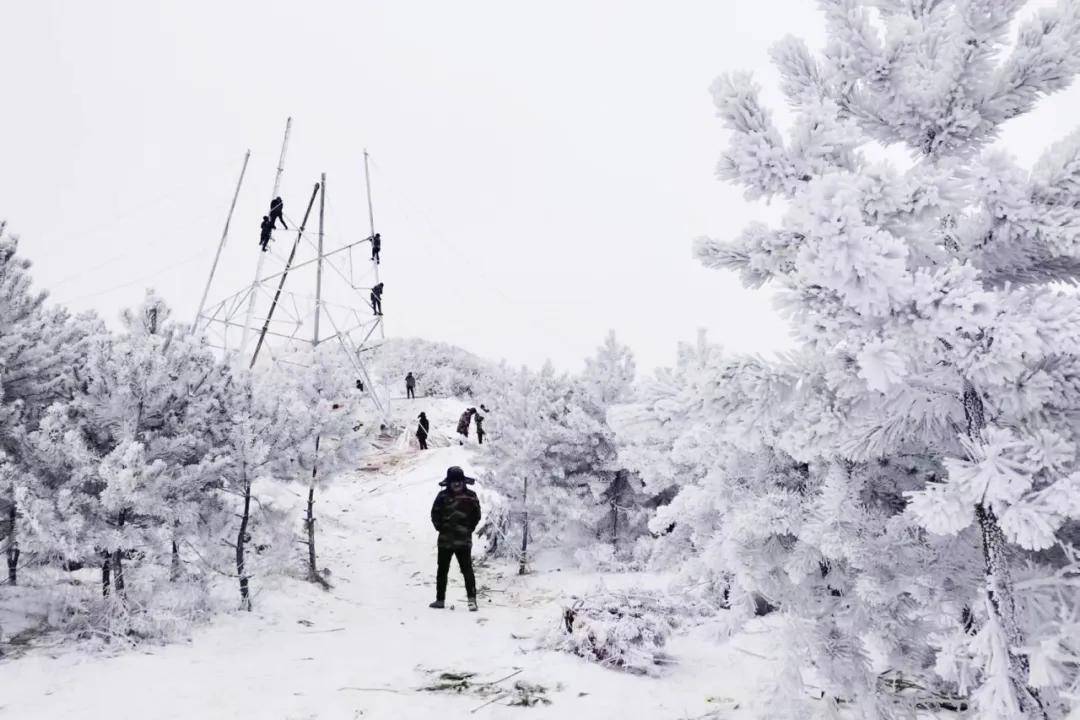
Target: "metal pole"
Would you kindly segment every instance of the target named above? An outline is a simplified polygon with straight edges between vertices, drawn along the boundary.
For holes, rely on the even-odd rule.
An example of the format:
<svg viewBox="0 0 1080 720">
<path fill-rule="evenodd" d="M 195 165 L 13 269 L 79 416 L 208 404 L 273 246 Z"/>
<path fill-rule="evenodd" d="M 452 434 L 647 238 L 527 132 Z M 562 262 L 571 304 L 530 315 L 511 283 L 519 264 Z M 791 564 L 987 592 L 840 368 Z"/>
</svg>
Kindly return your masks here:
<svg viewBox="0 0 1080 720">
<path fill-rule="evenodd" d="M 252 286 L 249 301 L 244 323 L 240 348 L 240 354 L 246 352 L 257 296 L 257 289 L 260 279 L 267 252 L 259 252 L 255 277 Z M 288 116 L 272 193 L 271 201 L 278 195 L 291 128 L 292 119 Z"/>
<path fill-rule="evenodd" d="M 299 229 L 287 262 L 285 271 L 282 275 L 257 342 L 249 367 L 253 367 L 256 361 L 262 346 L 285 283 L 291 265 L 314 203 L 316 194 L 320 191 L 320 184 L 316 183 L 314 187 L 303 221 Z"/>
<path fill-rule="evenodd" d="M 369 223 L 370 237 L 374 239 L 375 231 L 369 167 L 369 157 L 366 147 L 364 150 L 364 163 L 366 195 L 369 213 Z M 380 282 L 379 273 L 379 264 L 375 262 L 373 257 L 372 263 L 375 281 L 376 285 Z M 385 339 L 382 315 L 377 318 L 380 335 L 380 339 Z"/>
<path fill-rule="evenodd" d="M 241 171 L 227 216 L 223 231 L 205 288 L 190 332 L 194 333 L 204 310 L 209 290 L 218 265 L 221 253 L 226 242 L 232 217 L 244 177 L 250 156 L 250 150 L 246 150 Z"/>
<path fill-rule="evenodd" d="M 375 232 L 373 214 L 373 207 L 371 195 L 370 179 L 367 148 L 365 148 L 363 153 L 364 159 L 365 180 L 367 201 L 369 213 L 369 222 L 370 236 L 374 236 Z"/>
<path fill-rule="evenodd" d="M 313 348 L 319 344 L 319 329 L 321 310 L 321 296 L 323 253 L 326 175 L 324 171 L 321 175 L 321 185 L 319 215 L 318 249 L 316 276 L 315 314 L 314 325 Z"/>
</svg>

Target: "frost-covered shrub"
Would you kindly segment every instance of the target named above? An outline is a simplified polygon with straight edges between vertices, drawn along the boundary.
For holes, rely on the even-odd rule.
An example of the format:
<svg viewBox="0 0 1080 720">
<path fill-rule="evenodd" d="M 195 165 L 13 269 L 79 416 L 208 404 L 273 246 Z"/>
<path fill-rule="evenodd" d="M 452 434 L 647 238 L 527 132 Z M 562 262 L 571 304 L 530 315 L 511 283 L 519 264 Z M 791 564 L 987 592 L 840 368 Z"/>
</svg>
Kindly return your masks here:
<svg viewBox="0 0 1080 720">
<path fill-rule="evenodd" d="M 636 477 L 616 464 L 615 434 L 607 422 L 607 411 L 616 403 L 631 399 L 634 364 L 629 349 L 617 343 L 612 333 L 580 376 L 559 373 L 548 363 L 538 373 L 523 367 L 512 381 L 499 389 L 491 400 L 487 440 L 483 451 L 486 484 L 505 497 L 508 509 L 500 529 L 506 537 L 499 545 L 499 553 L 520 555 L 523 571 L 528 559 L 521 546 L 557 548 L 571 554 L 583 548 L 589 558 L 592 545 L 610 544 L 612 559 L 629 559 L 636 538 L 645 532 L 644 499 Z"/>
<path fill-rule="evenodd" d="M 414 338 L 393 338 L 385 341 L 372 351 L 371 363 L 376 380 L 396 392 L 405 393 L 405 375 L 411 371 L 416 379 L 416 396 L 444 396 L 475 399 L 477 403 L 484 402 L 510 373 L 501 365 L 481 358 L 457 346 Z"/>
<path fill-rule="evenodd" d="M 499 556 L 511 555 L 515 550 L 506 546 L 512 541 L 510 527 L 512 519 L 511 504 L 508 498 L 499 492 L 488 487 L 484 484 L 479 484 L 474 487 L 483 509 L 481 522 L 475 533 L 473 552 L 476 559 Z"/>
<path fill-rule="evenodd" d="M 552 628 L 542 643 L 544 647 L 569 652 L 608 668 L 636 674 L 656 675 L 672 660 L 665 651 L 666 644 L 675 626 L 672 608 L 647 595 L 629 595 L 605 593 L 578 600 L 564 609 L 558 625 Z"/>
<path fill-rule="evenodd" d="M 599 590 L 582 598 L 578 598 L 564 608 L 560 619 L 540 642 L 542 647 L 573 653 L 608 668 L 643 675 L 658 675 L 675 660 L 665 650 L 669 638 L 674 630 L 700 621 L 715 614 L 718 608 L 713 604 L 685 597 L 670 596 L 646 592 L 618 592 Z"/>
</svg>

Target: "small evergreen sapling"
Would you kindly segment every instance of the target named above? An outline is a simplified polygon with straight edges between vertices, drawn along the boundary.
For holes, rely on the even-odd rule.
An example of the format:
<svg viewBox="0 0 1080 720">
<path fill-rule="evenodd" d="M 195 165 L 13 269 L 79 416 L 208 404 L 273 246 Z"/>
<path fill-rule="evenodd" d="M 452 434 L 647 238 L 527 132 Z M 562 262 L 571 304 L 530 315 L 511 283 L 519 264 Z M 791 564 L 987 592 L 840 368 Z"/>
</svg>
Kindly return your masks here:
<svg viewBox="0 0 1080 720">
<path fill-rule="evenodd" d="M 356 428 L 362 404 L 353 388 L 347 365 L 341 361 L 342 348 L 335 344 L 318 347 L 289 374 L 301 403 L 295 406 L 294 419 L 300 435 L 294 438 L 294 458 L 308 491 L 304 521 L 307 574 L 308 580 L 328 587 L 328 583 L 318 569 L 316 547 L 316 522 L 315 509 L 316 489 L 327 485 L 343 472 L 354 469 L 368 438 Z"/>
</svg>

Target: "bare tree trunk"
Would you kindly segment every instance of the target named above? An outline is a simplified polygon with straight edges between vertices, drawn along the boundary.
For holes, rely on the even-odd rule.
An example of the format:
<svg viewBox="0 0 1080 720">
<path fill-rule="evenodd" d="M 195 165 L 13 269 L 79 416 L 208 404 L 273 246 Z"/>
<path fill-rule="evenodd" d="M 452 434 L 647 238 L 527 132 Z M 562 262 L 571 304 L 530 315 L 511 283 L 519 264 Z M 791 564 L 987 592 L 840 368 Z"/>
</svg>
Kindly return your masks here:
<svg viewBox="0 0 1080 720">
<path fill-rule="evenodd" d="M 618 548 L 618 528 L 619 508 L 617 498 L 613 498 L 611 502 L 611 509 L 613 521 L 612 526 L 612 533 L 611 540 L 614 552 L 617 554 Z"/>
<path fill-rule="evenodd" d="M 170 582 L 174 582 L 178 580 L 181 574 L 181 562 L 179 552 L 179 545 L 175 535 L 176 531 L 174 527 L 174 536 L 171 545 L 171 555 L 170 578 Z"/>
<path fill-rule="evenodd" d="M 123 599 L 125 595 L 125 585 L 123 565 L 123 552 L 121 548 L 117 548 L 112 554 L 113 576 L 113 583 L 119 597 Z M 126 509 L 122 509 L 118 516 L 118 528 L 123 529 L 126 519 Z"/>
<path fill-rule="evenodd" d="M 248 538 L 247 530 L 250 516 L 251 484 L 246 473 L 246 466 L 242 470 L 245 478 L 243 511 L 236 544 L 236 562 L 241 600 L 241 609 L 251 611 L 252 607 L 249 591 L 249 578 L 246 572 L 245 557 L 245 549 Z"/>
<path fill-rule="evenodd" d="M 108 555 L 106 554 L 101 566 L 102 578 L 102 597 L 108 597 L 110 593 L 111 576 L 110 569 L 110 560 Z"/>
<path fill-rule="evenodd" d="M 13 586 L 17 585 L 17 571 L 20 552 L 17 541 L 16 508 L 17 507 L 13 496 L 10 501 L 9 514 L 9 533 L 6 546 L 6 554 L 9 584 Z"/>
<path fill-rule="evenodd" d="M 528 481 L 526 477 L 523 482 L 523 516 L 522 539 L 521 551 L 519 567 L 519 575 L 523 575 L 527 573 L 527 549 L 529 529 L 528 518 Z"/>
<path fill-rule="evenodd" d="M 1027 656 L 1019 652 L 1025 642 L 1016 615 L 1015 592 L 1012 579 L 1006 540 L 992 508 L 979 503 L 975 507 L 977 521 L 981 530 L 985 581 L 990 609 L 1004 633 L 1008 648 L 1009 676 L 1021 710 L 1026 717 L 1048 718 L 1037 690 L 1028 684 L 1029 664 Z M 986 427 L 984 405 L 978 392 L 965 377 L 963 389 L 963 403 L 967 424 L 967 435 L 972 442 L 981 443 L 981 432 Z"/>
<path fill-rule="evenodd" d="M 613 552 L 617 555 L 618 549 L 619 513 L 621 495 L 623 486 L 622 481 L 621 471 L 616 471 L 612 483 L 610 505 L 612 516 L 612 529 L 611 540 L 613 548 Z"/>
<path fill-rule="evenodd" d="M 309 489 L 305 521 L 305 527 L 307 536 L 308 556 L 308 581 L 316 583 L 329 590 L 330 584 L 318 573 L 315 537 L 315 522 L 314 509 L 315 483 L 317 475 L 317 462 L 320 437 L 316 435 L 315 446 L 315 457 Z"/>
</svg>

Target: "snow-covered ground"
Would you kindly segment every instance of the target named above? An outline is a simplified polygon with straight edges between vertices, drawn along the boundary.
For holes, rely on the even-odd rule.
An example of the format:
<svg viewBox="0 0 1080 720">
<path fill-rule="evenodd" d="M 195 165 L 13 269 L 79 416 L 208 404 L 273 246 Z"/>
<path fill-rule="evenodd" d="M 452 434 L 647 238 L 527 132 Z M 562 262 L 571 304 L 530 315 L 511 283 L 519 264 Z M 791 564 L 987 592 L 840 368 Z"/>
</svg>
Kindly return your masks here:
<svg viewBox="0 0 1080 720">
<path fill-rule="evenodd" d="M 402 423 L 426 408 L 433 424 L 434 448 L 423 454 L 410 445 L 411 431 L 372 458 L 366 467 L 321 494 L 320 563 L 331 570 L 332 591 L 287 578 L 256 585 L 255 611 L 231 613 L 196 631 L 189 643 L 147 647 L 107 657 L 79 650 L 35 651 L 0 665 L 0 717 L 105 719 L 316 718 L 645 718 L 658 720 L 709 717 L 755 717 L 745 702 L 758 674 L 770 669 L 759 656 L 762 637 L 744 634 L 722 644 L 706 625 L 673 638 L 670 649 L 678 663 L 656 679 L 610 671 L 571 655 L 535 649 L 535 640 L 560 622 L 562 603 L 573 593 L 604 583 L 622 586 L 657 582 L 656 577 L 592 575 L 550 568 L 520 579 L 512 566 L 493 564 L 477 568 L 481 612 L 467 613 L 457 566 L 452 567 L 447 611 L 427 608 L 434 595 L 435 536 L 428 519 L 430 505 L 447 466 L 458 464 L 472 471 L 472 449 L 450 441 L 461 402 L 420 400 L 398 406 Z M 476 673 L 473 684 L 510 677 L 495 686 L 510 691 L 515 681 L 544 686 L 549 704 L 525 708 L 506 705 L 516 697 L 490 694 L 421 691 L 443 671 Z"/>
</svg>

